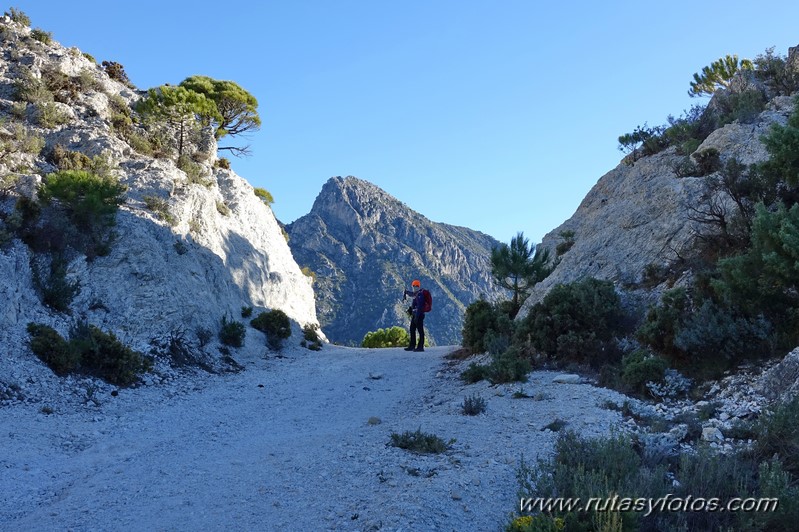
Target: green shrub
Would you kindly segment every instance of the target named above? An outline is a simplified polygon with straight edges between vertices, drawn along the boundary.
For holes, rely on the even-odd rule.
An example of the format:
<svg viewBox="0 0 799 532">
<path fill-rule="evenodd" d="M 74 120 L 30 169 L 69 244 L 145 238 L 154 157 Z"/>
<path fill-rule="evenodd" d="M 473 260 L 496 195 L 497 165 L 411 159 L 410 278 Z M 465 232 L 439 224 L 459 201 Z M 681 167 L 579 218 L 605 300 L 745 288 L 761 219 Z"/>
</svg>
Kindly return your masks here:
<svg viewBox="0 0 799 532">
<path fill-rule="evenodd" d="M 799 395 L 789 402 L 777 405 L 774 409 L 759 419 L 755 427 L 757 438 L 755 449 L 756 455 L 762 460 L 769 460 L 775 457 L 779 458 L 785 470 L 792 475 L 794 481 L 799 480 Z"/>
<path fill-rule="evenodd" d="M 390 445 L 416 453 L 425 454 L 436 454 L 446 452 L 454 441 L 453 439 L 448 443 L 436 435 L 422 432 L 420 428 L 413 432 L 407 431 L 402 434 L 392 433 L 391 438 Z"/>
<path fill-rule="evenodd" d="M 241 317 L 244 318 L 248 318 L 252 315 L 253 311 L 253 307 L 251 306 L 242 306 L 241 309 Z"/>
<path fill-rule="evenodd" d="M 263 188 L 257 187 L 254 190 L 254 194 L 264 203 L 268 206 L 270 206 L 274 203 L 274 199 L 270 192 Z"/>
<path fill-rule="evenodd" d="M 485 341 L 485 337 L 488 331 L 498 329 L 496 309 L 489 303 L 483 300 L 477 300 L 466 308 L 462 333 L 462 342 L 464 347 L 470 350 L 474 353 L 482 353 L 486 351 Z"/>
<path fill-rule="evenodd" d="M 34 104 L 54 101 L 54 95 L 49 90 L 42 79 L 33 75 L 29 68 L 21 68 L 17 77 L 13 83 L 15 100 Z"/>
<path fill-rule="evenodd" d="M 468 384 L 472 384 L 478 382 L 486 377 L 486 365 L 479 365 L 475 363 L 471 363 L 466 370 L 461 373 L 461 379 L 465 381 Z"/>
<path fill-rule="evenodd" d="M 87 170 L 92 168 L 92 159 L 83 153 L 69 150 L 58 144 L 49 152 L 48 160 L 61 170 Z"/>
<path fill-rule="evenodd" d="M 376 331 L 367 332 L 362 340 L 361 347 L 370 348 L 381 348 L 404 347 L 410 345 L 410 338 L 408 332 L 403 328 L 398 326 L 394 326 L 386 329 L 379 329 Z"/>
<path fill-rule="evenodd" d="M 20 123 L 12 123 L 9 128 L 11 133 L 10 137 L 0 138 L 0 162 L 7 163 L 13 154 L 30 154 L 36 156 L 41 152 L 45 142 L 43 138 L 33 133 Z"/>
<path fill-rule="evenodd" d="M 267 335 L 267 345 L 273 350 L 277 351 L 281 349 L 283 341 L 291 336 L 291 330 L 290 321 L 286 313 L 279 309 L 273 309 L 267 312 L 262 312 L 250 322 L 251 326 Z"/>
<path fill-rule="evenodd" d="M 309 324 L 303 327 L 303 340 L 300 345 L 311 350 L 318 351 L 322 349 L 322 341 L 319 335 L 318 326 Z"/>
<path fill-rule="evenodd" d="M 41 298 L 43 304 L 59 312 L 69 313 L 69 306 L 76 295 L 80 293 L 80 285 L 78 281 L 69 282 L 66 277 L 67 269 L 67 262 L 60 253 L 54 252 L 49 261 L 36 260 L 35 256 L 31 258 L 31 267 L 33 282 Z"/>
<path fill-rule="evenodd" d="M 94 173 L 85 171 L 66 170 L 53 173 L 47 175 L 39 190 L 39 197 L 45 204 L 57 201 L 67 214 L 70 220 L 78 228 L 89 231 L 99 229 L 113 225 L 119 205 L 124 202 L 124 194 L 126 187 L 113 178 L 100 176 Z"/>
<path fill-rule="evenodd" d="M 9 17 L 12 20 L 17 23 L 28 27 L 31 25 L 31 21 L 29 17 L 22 11 L 12 6 L 4 15 Z"/>
<path fill-rule="evenodd" d="M 646 382 L 662 382 L 667 366 L 666 361 L 661 358 L 654 356 L 646 350 L 639 349 L 623 357 L 622 362 L 622 381 L 630 391 L 640 394 L 646 394 Z"/>
<path fill-rule="evenodd" d="M 530 347 L 558 360 L 589 364 L 598 367 L 619 357 L 612 342 L 614 335 L 619 332 L 622 315 L 620 301 L 611 282 L 589 278 L 582 281 L 566 285 L 561 284 L 554 287 L 541 302 L 536 304 L 522 322 L 516 335 L 516 344 L 523 348 Z"/>
<path fill-rule="evenodd" d="M 223 316 L 220 330 L 218 334 L 219 339 L 222 344 L 233 347 L 242 347 L 244 344 L 244 340 L 246 332 L 244 326 L 241 322 L 233 321 L 228 321 L 226 316 Z"/>
<path fill-rule="evenodd" d="M 70 119 L 69 115 L 60 109 L 55 102 L 45 101 L 47 102 L 34 103 L 37 124 L 41 127 L 47 129 L 52 129 L 68 123 Z"/>
<path fill-rule="evenodd" d="M 52 37 L 52 33 L 36 28 L 31 31 L 30 34 L 31 38 L 42 43 L 47 45 L 51 44 L 53 39 Z"/>
<path fill-rule="evenodd" d="M 187 175 L 188 182 L 192 184 L 199 184 L 206 187 L 210 187 L 213 183 L 212 179 L 208 179 L 202 166 L 192 160 L 190 156 L 184 154 L 179 157 L 177 163 L 177 167 Z"/>
<path fill-rule="evenodd" d="M 30 336 L 29 345 L 34 354 L 40 359 L 58 375 L 62 376 L 68 374 L 77 369 L 80 362 L 80 354 L 71 348 L 68 342 L 54 329 L 48 326 L 28 322 L 27 331 Z"/>
<path fill-rule="evenodd" d="M 720 157 L 718 150 L 714 148 L 709 148 L 698 152 L 694 153 L 692 157 L 696 161 L 698 176 L 705 176 L 717 171 L 721 168 Z"/>
<path fill-rule="evenodd" d="M 223 169 L 230 170 L 231 166 L 230 165 L 230 161 L 226 158 L 222 157 L 222 158 L 217 159 L 214 164 L 214 167 Z"/>
<path fill-rule="evenodd" d="M 486 405 L 485 400 L 481 397 L 477 395 L 473 395 L 465 398 L 462 405 L 462 411 L 464 415 L 474 416 L 479 414 L 485 411 Z"/>
<path fill-rule="evenodd" d="M 70 345 L 80 352 L 81 361 L 80 368 L 113 384 L 124 386 L 131 385 L 137 381 L 139 373 L 149 371 L 151 364 L 144 356 L 121 343 L 113 333 L 107 333 L 94 326 L 79 322 L 70 332 Z"/>
<path fill-rule="evenodd" d="M 494 384 L 513 382 L 523 382 L 527 380 L 527 375 L 531 370 L 531 363 L 525 358 L 521 357 L 516 348 L 510 348 L 504 353 L 497 355 L 492 355 L 492 362 L 485 368 L 485 378 Z"/>
<path fill-rule="evenodd" d="M 163 198 L 156 196 L 144 196 L 143 201 L 146 207 L 157 215 L 159 219 L 166 221 L 171 226 L 176 225 L 177 221 L 175 217 L 170 211 L 168 201 Z"/>
<path fill-rule="evenodd" d="M 721 126 L 737 121 L 743 124 L 749 124 L 753 123 L 765 108 L 767 103 L 766 97 L 758 90 L 749 90 L 739 93 L 734 93 L 726 95 L 718 99 L 718 104 L 721 111 L 721 115 L 719 119 L 719 126 Z"/>
<path fill-rule="evenodd" d="M 560 232 L 560 237 L 564 240 L 556 245 L 556 254 L 558 257 L 561 256 L 570 250 L 573 246 L 575 242 L 574 238 L 575 236 L 574 231 L 569 230 Z"/>
<path fill-rule="evenodd" d="M 103 379 L 110 383 L 125 386 L 135 383 L 138 379 L 138 374 L 149 370 L 151 366 L 149 360 L 124 345 L 111 333 L 105 333 L 95 326 L 80 322 L 70 330 L 70 340 L 66 341 L 53 329 L 47 326 L 31 323 L 27 326 L 32 351 L 50 367 L 57 375 L 63 375 L 77 371 L 85 372 Z"/>
<path fill-rule="evenodd" d="M 774 47 L 769 47 L 764 53 L 757 56 L 754 61 L 756 69 L 756 75 L 775 93 L 779 95 L 789 95 L 799 89 L 799 75 L 792 70 L 786 68 L 786 62 L 785 57 L 778 54 L 774 54 Z"/>
</svg>

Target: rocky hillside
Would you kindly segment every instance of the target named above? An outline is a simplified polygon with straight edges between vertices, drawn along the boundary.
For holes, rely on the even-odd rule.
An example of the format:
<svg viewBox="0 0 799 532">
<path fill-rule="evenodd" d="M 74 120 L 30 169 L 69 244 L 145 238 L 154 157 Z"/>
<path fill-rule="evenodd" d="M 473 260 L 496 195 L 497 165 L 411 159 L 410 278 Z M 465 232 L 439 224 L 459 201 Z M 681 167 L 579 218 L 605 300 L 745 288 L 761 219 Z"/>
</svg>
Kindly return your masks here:
<svg viewBox="0 0 799 532">
<path fill-rule="evenodd" d="M 425 322 L 430 338 L 440 345 L 459 343 L 465 306 L 482 296 L 491 301 L 501 295 L 491 282 L 490 251 L 498 242 L 487 235 L 465 228 L 432 222 L 371 183 L 352 177 L 333 177 L 324 185 L 309 214 L 287 226 L 292 251 L 299 264 L 315 273 L 315 290 L 319 320 L 326 334 L 331 340 L 345 344 L 360 344 L 366 332 L 397 325 L 407 326 L 406 303 L 402 301 L 403 290 L 409 288 L 412 280 L 418 278 L 432 293 L 434 305 Z"/>
<path fill-rule="evenodd" d="M 140 352 L 149 352 L 153 339 L 179 333 L 190 347 L 214 357 L 222 318 L 241 320 L 241 307 L 283 310 L 299 326 L 318 324 L 311 283 L 296 264 L 271 209 L 254 194 L 254 188 L 219 159 L 213 133 L 198 130 L 185 144 L 185 161 L 178 168 L 174 129 L 144 124 L 133 109 L 143 94 L 113 68 L 102 67 L 75 48 L 66 49 L 42 32 L 37 33 L 6 16 L 0 22 L 0 101 L 2 153 L 0 160 L 0 245 L 0 343 L 6 361 L 9 355 L 38 364 L 27 346 L 26 323 L 48 324 L 64 335 L 77 320 L 86 320 Z M 90 253 L 77 241 L 55 243 L 54 234 L 68 239 L 80 234 L 59 224 L 53 206 L 39 202 L 38 193 L 45 176 L 66 169 L 82 169 L 109 175 L 126 187 L 109 246 Z M 77 291 L 60 310 L 43 304 L 43 291 L 61 286 L 77 286 Z M 55 268 L 56 248 L 65 268 Z M 198 340 L 197 331 L 206 331 L 206 338 Z M 263 334 L 260 338 L 259 351 L 264 352 Z"/>
<path fill-rule="evenodd" d="M 691 220 L 690 206 L 698 205 L 705 177 L 691 176 L 678 177 L 675 170 L 686 159 L 672 147 L 660 153 L 640 158 L 632 164 L 625 160 L 599 179 L 570 218 L 543 237 L 542 245 L 556 255 L 558 246 L 566 248 L 552 274 L 536 286 L 520 312 L 521 318 L 557 284 L 568 283 L 587 277 L 612 281 L 629 295 L 654 303 L 662 286 L 647 286 L 646 271 L 671 271 L 672 277 L 681 275 L 680 261 L 691 254 L 696 246 L 697 223 Z M 749 123 L 734 122 L 714 130 L 695 151 L 717 149 L 721 165 L 733 158 L 747 165 L 767 159 L 768 155 L 760 139 L 774 123 L 785 124 L 793 108 L 793 98 L 785 96 L 771 98 L 764 111 Z M 570 247 L 564 244 L 573 241 Z"/>
</svg>

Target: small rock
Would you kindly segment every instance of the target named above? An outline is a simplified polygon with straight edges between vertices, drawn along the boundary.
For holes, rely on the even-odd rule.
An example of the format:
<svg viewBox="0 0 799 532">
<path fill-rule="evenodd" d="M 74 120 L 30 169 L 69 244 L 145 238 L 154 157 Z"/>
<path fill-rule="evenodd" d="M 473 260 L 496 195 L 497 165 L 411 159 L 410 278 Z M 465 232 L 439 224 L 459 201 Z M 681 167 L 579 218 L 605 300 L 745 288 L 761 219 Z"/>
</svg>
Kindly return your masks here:
<svg viewBox="0 0 799 532">
<path fill-rule="evenodd" d="M 724 442 L 724 437 L 720 430 L 716 427 L 704 427 L 702 434 L 702 440 L 712 442 Z"/>
<path fill-rule="evenodd" d="M 367 424 L 370 425 L 378 425 L 382 423 L 381 419 L 377 417 L 373 416 L 367 420 Z"/>
<path fill-rule="evenodd" d="M 562 374 L 554 377 L 552 381 L 553 383 L 570 384 L 578 384 L 582 383 L 582 379 L 579 375 L 573 374 Z"/>
<path fill-rule="evenodd" d="M 463 499 L 462 498 L 461 495 L 455 492 L 453 492 L 451 496 L 453 500 L 459 501 Z"/>
<path fill-rule="evenodd" d="M 374 373 L 374 374 L 370 372 L 369 374 L 369 378 L 375 380 L 377 380 L 382 379 L 383 375 L 380 373 Z"/>
</svg>

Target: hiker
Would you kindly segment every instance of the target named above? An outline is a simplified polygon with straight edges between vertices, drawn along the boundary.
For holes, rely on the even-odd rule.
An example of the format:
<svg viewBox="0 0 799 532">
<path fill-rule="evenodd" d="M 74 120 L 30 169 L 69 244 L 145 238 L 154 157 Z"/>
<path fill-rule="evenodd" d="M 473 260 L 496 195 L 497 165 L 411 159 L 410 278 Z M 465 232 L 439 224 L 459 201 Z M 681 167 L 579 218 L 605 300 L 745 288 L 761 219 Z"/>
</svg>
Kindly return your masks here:
<svg viewBox="0 0 799 532">
<path fill-rule="evenodd" d="M 426 305 L 425 296 L 425 292 L 430 293 L 421 288 L 421 284 L 419 280 L 412 281 L 412 291 L 405 290 L 404 295 L 413 297 L 411 306 L 408 310 L 411 318 L 410 325 L 410 345 L 405 350 L 407 351 L 424 352 L 424 318 Z M 417 341 L 417 330 L 418 332 L 418 344 Z"/>
</svg>

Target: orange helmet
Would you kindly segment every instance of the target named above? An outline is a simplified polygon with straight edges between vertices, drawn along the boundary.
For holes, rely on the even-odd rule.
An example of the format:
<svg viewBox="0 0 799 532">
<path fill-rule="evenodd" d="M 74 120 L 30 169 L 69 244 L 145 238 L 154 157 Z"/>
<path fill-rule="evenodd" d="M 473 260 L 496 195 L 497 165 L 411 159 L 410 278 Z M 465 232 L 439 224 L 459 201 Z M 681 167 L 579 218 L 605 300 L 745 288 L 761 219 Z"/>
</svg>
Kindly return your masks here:
<svg viewBox="0 0 799 532">
<path fill-rule="evenodd" d="M 420 282 L 419 280 L 415 280 L 412 282 L 412 286 L 415 287 L 420 287 Z"/>
</svg>

